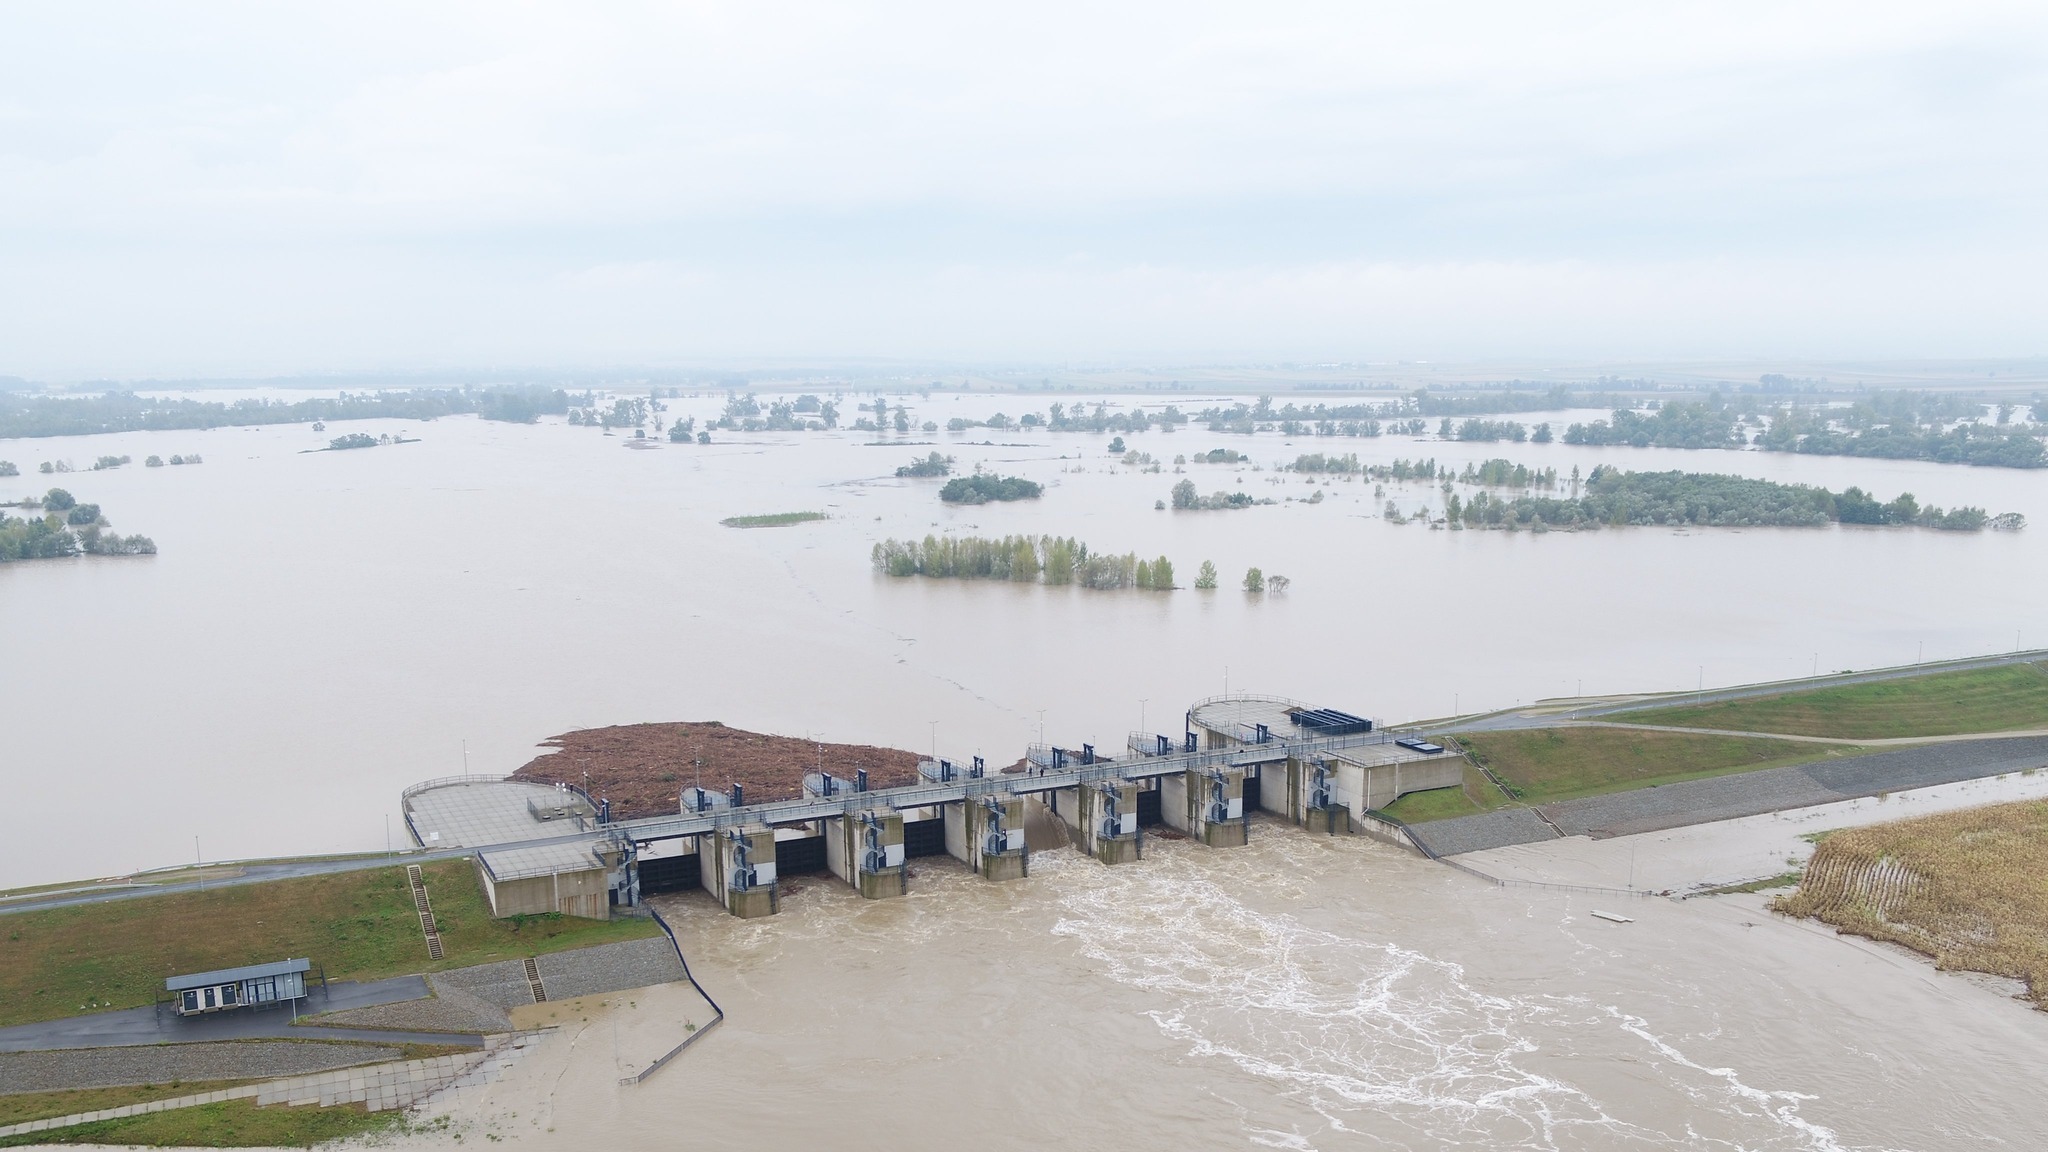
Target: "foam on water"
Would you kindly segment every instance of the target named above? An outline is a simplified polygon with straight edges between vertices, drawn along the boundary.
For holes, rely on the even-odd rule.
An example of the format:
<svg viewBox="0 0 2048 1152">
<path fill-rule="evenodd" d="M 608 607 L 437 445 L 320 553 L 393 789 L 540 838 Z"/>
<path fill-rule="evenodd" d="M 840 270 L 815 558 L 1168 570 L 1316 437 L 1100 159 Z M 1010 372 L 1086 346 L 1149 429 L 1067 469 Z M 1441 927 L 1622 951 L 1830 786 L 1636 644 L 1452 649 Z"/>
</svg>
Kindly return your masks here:
<svg viewBox="0 0 2048 1152">
<path fill-rule="evenodd" d="M 1801 1095 L 1752 1088 L 1731 1069 L 1704 1067 L 1653 1033 L 1645 1019 L 1574 996 L 1516 997 L 1490 994 L 1469 982 L 1463 967 L 1396 942 L 1318 929 L 1286 914 L 1254 908 L 1232 891 L 1234 867 L 1219 872 L 1213 859 L 1170 852 L 1149 855 L 1143 868 L 1109 869 L 1072 856 L 1033 870 L 1057 875 L 1058 935 L 1070 938 L 1110 979 L 1160 996 L 1161 1006 L 1146 1012 L 1166 1036 L 1185 1043 L 1191 1056 L 1225 1060 L 1314 1110 L 1324 1130 L 1305 1133 L 1246 1117 L 1245 1136 L 1253 1145 L 1282 1148 L 1358 1146 L 1557 1149 L 1615 1148 L 1794 1149 L 1834 1152 L 1845 1147 L 1834 1132 L 1800 1116 Z M 1607 1033 L 1598 1057 L 1614 1061 L 1616 1028 L 1648 1045 L 1647 1059 L 1624 1065 L 1632 1076 L 1648 1071 L 1664 1082 L 1633 1083 L 1609 1101 L 1537 1067 L 1577 1055 L 1573 1034 Z"/>
</svg>

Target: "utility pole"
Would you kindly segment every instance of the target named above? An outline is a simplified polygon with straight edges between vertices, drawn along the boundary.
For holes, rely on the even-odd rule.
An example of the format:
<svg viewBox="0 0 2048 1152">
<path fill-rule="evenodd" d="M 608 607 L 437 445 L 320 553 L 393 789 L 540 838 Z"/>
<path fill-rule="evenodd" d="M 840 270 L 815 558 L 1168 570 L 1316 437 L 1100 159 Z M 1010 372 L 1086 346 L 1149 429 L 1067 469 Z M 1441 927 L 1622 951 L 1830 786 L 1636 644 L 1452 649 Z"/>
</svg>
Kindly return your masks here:
<svg viewBox="0 0 2048 1152">
<path fill-rule="evenodd" d="M 1140 698 L 1141 712 L 1141 718 L 1139 731 L 1143 732 L 1146 730 L 1145 719 L 1145 708 L 1150 698 Z"/>
</svg>

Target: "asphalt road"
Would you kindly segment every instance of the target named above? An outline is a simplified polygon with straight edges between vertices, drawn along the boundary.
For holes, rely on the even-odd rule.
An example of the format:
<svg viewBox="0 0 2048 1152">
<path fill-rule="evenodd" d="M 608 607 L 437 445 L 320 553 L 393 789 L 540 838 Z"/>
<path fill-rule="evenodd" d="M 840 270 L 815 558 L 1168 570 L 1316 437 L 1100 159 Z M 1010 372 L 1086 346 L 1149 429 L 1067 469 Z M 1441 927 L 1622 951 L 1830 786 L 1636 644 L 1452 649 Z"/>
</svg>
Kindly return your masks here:
<svg viewBox="0 0 2048 1152">
<path fill-rule="evenodd" d="M 1582 702 L 1567 698 L 1541 701 L 1525 707 L 1419 725 L 1399 725 L 1444 734 L 1551 727 L 1573 719 L 1584 720 L 1611 717 L 1634 711 L 1740 700 L 1814 689 L 1901 679 L 1931 674 L 2048 661 L 2048 650 L 2037 649 L 1986 657 L 1825 675 L 1794 680 L 1734 686 L 1701 692 L 1659 694 L 1654 696 L 1589 698 Z"/>
<path fill-rule="evenodd" d="M 1726 820 L 2047 767 L 2048 737 L 2035 736 L 2016 739 L 1981 739 L 1912 746 L 1785 767 L 1732 774 L 1546 804 L 1411 825 L 1410 833 L 1441 857 L 1576 834 L 1602 838 Z"/>
<path fill-rule="evenodd" d="M 379 1043 L 481 1044 L 480 1038 L 466 1035 L 295 1025 L 292 1011 L 285 1007 L 262 1010 L 237 1010 L 190 1018 L 178 1017 L 167 1008 L 146 1007 L 97 1013 L 0 1029 L 0 1052 L 9 1052 L 259 1039 L 316 1039 Z M 334 1011 L 419 999 L 430 994 L 424 977 L 413 975 L 366 983 L 335 982 L 323 993 L 316 991 L 299 1004 L 298 1014 Z"/>
</svg>

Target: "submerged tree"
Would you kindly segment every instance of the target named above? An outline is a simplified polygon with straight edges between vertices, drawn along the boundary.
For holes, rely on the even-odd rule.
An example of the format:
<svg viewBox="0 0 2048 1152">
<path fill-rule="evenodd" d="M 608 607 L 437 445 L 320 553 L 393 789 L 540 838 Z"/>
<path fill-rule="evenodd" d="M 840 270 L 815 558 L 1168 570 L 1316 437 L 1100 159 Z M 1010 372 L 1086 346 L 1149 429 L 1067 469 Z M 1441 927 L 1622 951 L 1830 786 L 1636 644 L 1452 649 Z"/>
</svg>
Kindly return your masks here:
<svg viewBox="0 0 2048 1152">
<path fill-rule="evenodd" d="M 1200 565 L 1194 587 L 1199 590 L 1214 590 L 1218 585 L 1218 571 L 1210 560 L 1204 560 Z"/>
<path fill-rule="evenodd" d="M 1264 575 L 1259 567 L 1253 566 L 1248 569 L 1243 580 L 1243 589 L 1249 593 L 1259 593 L 1265 591 L 1266 583 Z"/>
</svg>

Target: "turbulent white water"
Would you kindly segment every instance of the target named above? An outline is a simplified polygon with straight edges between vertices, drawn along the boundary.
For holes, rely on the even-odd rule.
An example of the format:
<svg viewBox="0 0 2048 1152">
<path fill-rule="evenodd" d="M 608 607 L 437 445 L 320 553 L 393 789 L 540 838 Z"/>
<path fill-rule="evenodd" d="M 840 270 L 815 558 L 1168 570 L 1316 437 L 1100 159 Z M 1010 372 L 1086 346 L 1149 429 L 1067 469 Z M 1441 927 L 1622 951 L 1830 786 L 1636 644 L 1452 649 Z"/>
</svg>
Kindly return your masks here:
<svg viewBox="0 0 2048 1152">
<path fill-rule="evenodd" d="M 1474 985 L 1462 966 L 1371 933 L 1314 927 L 1288 911 L 1257 908 L 1212 873 L 1231 864 L 1181 855 L 1148 868 L 1113 872 L 1082 861 L 1062 862 L 1055 934 L 1072 938 L 1110 980 L 1165 997 L 1170 1005 L 1146 1011 L 1164 1035 L 1185 1044 L 1193 1057 L 1222 1059 L 1312 1108 L 1336 1132 L 1418 1147 L 1841 1149 L 1836 1133 L 1801 1116 L 1802 1092 L 1753 1088 L 1732 1068 L 1705 1068 L 1653 1032 L 1648 1022 L 1586 993 L 1503 996 Z M 1592 1039 L 1637 1059 L 1660 1058 L 1668 1091 L 1679 1091 L 1702 1114 L 1677 1132 L 1621 1117 L 1589 1089 L 1549 1071 L 1533 1056 Z M 1277 1147 L 1307 1147 L 1300 1131 L 1260 1133 Z"/>
<path fill-rule="evenodd" d="M 773 920 L 737 923 L 699 896 L 669 903 L 698 974 L 729 1011 L 727 1024 L 641 1088 L 621 1089 L 603 1043 L 561 1041 L 461 1117 L 539 1147 L 580 1147 L 591 1135 L 636 1148 L 687 1134 L 709 1147 L 753 1141 L 1011 1149 L 1232 1147 L 1310 1149 L 1862 1152 L 2044 1146 L 2048 1124 L 2033 1103 L 2038 1069 L 2048 1065 L 2048 1017 L 1918 961 L 1770 917 L 1755 898 L 1630 901 L 1627 926 L 1592 919 L 1574 896 L 1496 887 L 1375 844 L 1307 836 L 1260 820 L 1249 848 L 1212 851 L 1187 842 L 1151 841 L 1144 861 L 1111 869 L 1067 851 L 1036 854 L 1031 878 L 996 886 L 940 861 L 920 862 L 911 898 L 868 904 L 829 880 L 804 887 Z M 654 1052 L 675 1030 L 667 993 L 648 991 L 614 1021 L 613 1046 Z M 551 1126 L 505 1122 L 545 1102 Z"/>
</svg>

